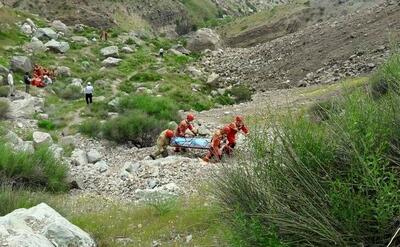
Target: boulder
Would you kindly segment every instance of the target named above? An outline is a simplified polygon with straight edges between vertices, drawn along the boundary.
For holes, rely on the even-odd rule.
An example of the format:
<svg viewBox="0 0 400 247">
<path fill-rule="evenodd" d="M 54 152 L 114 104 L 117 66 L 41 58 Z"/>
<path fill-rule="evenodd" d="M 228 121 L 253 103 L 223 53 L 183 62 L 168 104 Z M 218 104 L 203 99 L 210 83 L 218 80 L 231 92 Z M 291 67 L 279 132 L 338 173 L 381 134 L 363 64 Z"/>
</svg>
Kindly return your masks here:
<svg viewBox="0 0 400 247">
<path fill-rule="evenodd" d="M 169 53 L 171 53 L 173 55 L 180 56 L 184 56 L 184 54 L 176 50 L 171 48 L 170 50 L 169 48 Z"/>
<path fill-rule="evenodd" d="M 33 32 L 32 28 L 28 23 L 24 23 L 21 27 L 21 32 L 27 35 L 31 35 Z"/>
<path fill-rule="evenodd" d="M 56 40 L 58 37 L 58 35 L 53 29 L 49 28 L 40 28 L 35 32 L 34 36 L 39 39 L 52 39 Z"/>
<path fill-rule="evenodd" d="M 75 146 L 76 141 L 74 137 L 75 136 L 65 136 L 61 138 L 60 137 L 59 144 L 60 144 L 64 146 Z"/>
<path fill-rule="evenodd" d="M 69 85 L 79 87 L 83 87 L 82 84 L 83 84 L 83 80 L 79 78 L 73 78 L 72 81 L 73 82 Z"/>
<path fill-rule="evenodd" d="M 86 37 L 80 36 L 72 36 L 71 39 L 72 42 L 75 43 L 85 45 L 89 45 L 90 43 L 90 42 Z"/>
<path fill-rule="evenodd" d="M 34 153 L 34 149 L 33 142 L 29 141 L 23 141 L 20 137 L 19 139 L 18 135 L 13 132 L 9 131 L 5 136 L 5 139 L 10 145 L 13 150 L 20 152 Z"/>
<path fill-rule="evenodd" d="M 32 69 L 32 65 L 31 61 L 28 57 L 24 56 L 13 56 L 11 59 L 10 64 L 11 68 L 13 71 L 30 72 Z"/>
<path fill-rule="evenodd" d="M 115 98 L 109 102 L 108 101 L 108 106 L 112 107 L 114 109 L 118 108 L 119 104 L 121 98 L 119 97 L 117 97 Z"/>
<path fill-rule="evenodd" d="M 108 166 L 106 162 L 104 161 L 100 161 L 96 163 L 95 166 L 97 170 L 101 173 L 103 173 L 107 171 L 109 167 Z"/>
<path fill-rule="evenodd" d="M 206 49 L 215 50 L 221 47 L 221 40 L 218 34 L 217 34 L 213 31 L 210 29 L 206 28 L 202 28 L 197 31 L 192 35 L 189 37 L 188 41 L 187 46 L 190 51 L 199 52 L 206 50 Z"/>
<path fill-rule="evenodd" d="M 43 42 L 37 39 L 36 39 L 32 41 L 31 42 L 24 45 L 23 49 L 28 52 L 34 53 L 43 52 L 47 50 L 46 46 L 43 43 Z"/>
<path fill-rule="evenodd" d="M 60 146 L 56 144 L 54 144 L 49 147 L 50 153 L 51 151 L 54 157 L 55 158 L 59 160 L 61 160 L 64 154 L 64 149 Z"/>
<path fill-rule="evenodd" d="M 138 174 L 141 168 L 141 164 L 136 162 L 126 162 L 124 165 L 124 170 L 129 173 L 132 174 Z"/>
<path fill-rule="evenodd" d="M 187 72 L 188 72 L 195 78 L 199 78 L 203 76 L 203 72 L 200 70 L 192 66 L 190 66 L 187 68 Z"/>
<path fill-rule="evenodd" d="M 46 43 L 45 46 L 51 50 L 58 53 L 63 53 L 67 52 L 70 48 L 68 42 L 63 42 L 65 41 L 59 42 L 53 39 Z"/>
<path fill-rule="evenodd" d="M 104 60 L 103 59 L 102 65 L 106 67 L 113 67 L 118 65 L 122 60 L 117 58 L 109 57 L 107 58 Z"/>
<path fill-rule="evenodd" d="M 38 205 L 29 209 L 18 209 L 0 218 L 0 239 L 3 246 L 28 247 L 52 247 L 56 246 L 63 247 L 71 246 L 90 247 L 95 247 L 96 245 L 95 241 L 85 232 L 78 227 L 72 224 L 53 209 L 44 203 Z"/>
<path fill-rule="evenodd" d="M 102 154 L 98 151 L 95 149 L 90 150 L 87 154 L 87 159 L 89 163 L 96 163 L 96 162 L 101 160 L 102 156 Z"/>
<path fill-rule="evenodd" d="M 42 145 L 51 145 L 53 142 L 51 135 L 48 133 L 37 131 L 36 130 L 33 134 L 33 143 L 35 147 L 38 147 Z"/>
<path fill-rule="evenodd" d="M 44 101 L 43 98 L 34 97 L 24 93 L 23 92 L 24 98 L 20 99 L 17 99 L 11 102 L 9 102 L 9 107 L 10 105 L 9 111 L 6 116 L 7 118 L 14 119 L 22 118 L 25 119 L 31 119 L 33 114 L 43 112 L 44 105 Z"/>
<path fill-rule="evenodd" d="M 79 166 L 83 166 L 88 164 L 88 162 L 86 152 L 80 149 L 75 149 L 72 153 L 71 157 L 71 161 L 73 165 Z"/>
<path fill-rule="evenodd" d="M 214 86 L 217 86 L 219 84 L 219 80 L 220 76 L 218 74 L 214 73 L 213 73 L 208 77 L 207 82 L 207 84 Z"/>
<path fill-rule="evenodd" d="M 61 76 L 70 77 L 71 75 L 71 69 L 69 67 L 63 66 L 58 66 L 55 71 L 55 73 L 57 76 Z"/>
<path fill-rule="evenodd" d="M 28 24 L 29 24 L 33 31 L 36 31 L 37 29 L 37 27 L 35 23 L 29 18 L 28 18 L 24 21 Z"/>
<path fill-rule="evenodd" d="M 51 27 L 57 31 L 62 32 L 65 34 L 66 33 L 69 31 L 68 26 L 61 21 L 59 20 L 55 20 L 51 23 Z"/>
<path fill-rule="evenodd" d="M 123 47 L 121 50 L 123 51 L 121 52 L 128 53 L 132 53 L 135 51 L 133 49 L 127 46 Z"/>
<path fill-rule="evenodd" d="M 119 53 L 119 50 L 117 46 L 108 46 L 110 47 L 106 47 L 100 50 L 101 55 L 105 57 L 118 57 Z"/>
<path fill-rule="evenodd" d="M 179 44 L 177 45 L 175 45 L 171 48 L 173 49 L 180 52 L 181 53 L 185 55 L 190 55 L 191 53 L 191 51 L 190 51 L 183 46 Z"/>
</svg>

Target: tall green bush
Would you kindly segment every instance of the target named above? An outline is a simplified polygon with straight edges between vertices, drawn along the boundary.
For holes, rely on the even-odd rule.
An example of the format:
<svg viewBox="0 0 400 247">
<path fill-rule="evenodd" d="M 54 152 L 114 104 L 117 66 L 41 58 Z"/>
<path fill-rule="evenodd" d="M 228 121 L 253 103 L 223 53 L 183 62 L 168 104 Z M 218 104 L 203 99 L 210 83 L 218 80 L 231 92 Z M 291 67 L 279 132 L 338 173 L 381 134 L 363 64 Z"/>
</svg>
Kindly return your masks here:
<svg viewBox="0 0 400 247">
<path fill-rule="evenodd" d="M 54 157 L 50 151 L 45 146 L 37 150 L 32 154 L 21 152 L 15 152 L 9 148 L 6 144 L 2 143 L 0 145 L 0 179 L 3 183 L 20 186 L 43 189 L 53 192 L 65 191 L 67 188 L 66 178 L 67 172 L 67 167 Z"/>
<path fill-rule="evenodd" d="M 379 99 L 370 96 L 364 87 L 344 95 L 342 99 L 323 104 L 323 121 L 315 121 L 307 115 L 298 116 L 290 115 L 268 124 L 262 135 L 258 134 L 252 136 L 248 149 L 235 166 L 224 169 L 222 175 L 218 178 L 216 195 L 227 212 L 227 216 L 234 224 L 237 212 L 251 219 L 256 217 L 263 228 L 274 230 L 278 238 L 282 243 L 294 246 L 386 246 L 399 226 L 397 220 L 400 215 L 400 178 L 398 170 L 400 163 L 400 98 L 395 86 L 390 86 L 385 95 L 380 95 Z M 394 78 L 398 75 L 392 63 L 400 64 L 398 59 L 392 59 L 382 68 L 393 68 L 380 70 L 379 78 Z M 265 246 L 264 241 L 255 241 L 252 246 Z M 250 232 L 245 238 L 261 239 Z M 265 231 L 266 238 L 272 233 Z M 241 229 L 237 227 L 238 235 Z"/>
</svg>

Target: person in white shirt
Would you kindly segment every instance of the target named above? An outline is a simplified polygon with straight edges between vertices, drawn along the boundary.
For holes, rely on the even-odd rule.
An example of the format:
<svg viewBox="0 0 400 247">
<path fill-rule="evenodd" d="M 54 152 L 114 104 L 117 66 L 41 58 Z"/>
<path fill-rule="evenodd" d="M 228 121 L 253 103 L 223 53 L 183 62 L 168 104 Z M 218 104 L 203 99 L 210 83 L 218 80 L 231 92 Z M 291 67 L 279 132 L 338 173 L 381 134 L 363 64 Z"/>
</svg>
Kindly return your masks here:
<svg viewBox="0 0 400 247">
<path fill-rule="evenodd" d="M 162 58 L 163 58 L 164 54 L 164 49 L 162 48 L 160 48 L 159 53 L 159 57 Z"/>
<path fill-rule="evenodd" d="M 90 82 L 88 82 L 87 87 L 86 85 L 84 92 L 85 90 L 85 94 L 86 102 L 88 105 L 92 103 L 92 101 L 93 93 L 94 89 Z"/>
<path fill-rule="evenodd" d="M 45 75 L 43 77 L 43 82 L 47 85 L 49 85 L 53 83 L 51 78 L 49 76 Z"/>
<path fill-rule="evenodd" d="M 13 71 L 11 70 L 9 70 L 9 73 L 7 79 L 9 87 L 10 87 L 9 96 L 14 96 L 14 82 L 13 73 L 12 75 Z"/>
</svg>

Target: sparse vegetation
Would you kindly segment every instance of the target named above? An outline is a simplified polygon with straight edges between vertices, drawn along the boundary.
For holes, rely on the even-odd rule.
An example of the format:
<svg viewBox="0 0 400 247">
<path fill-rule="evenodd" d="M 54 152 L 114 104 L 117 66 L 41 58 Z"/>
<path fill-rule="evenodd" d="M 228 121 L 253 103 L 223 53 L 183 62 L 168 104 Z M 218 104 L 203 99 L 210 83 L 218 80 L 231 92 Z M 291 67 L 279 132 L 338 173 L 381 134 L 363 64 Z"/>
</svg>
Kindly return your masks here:
<svg viewBox="0 0 400 247">
<path fill-rule="evenodd" d="M 54 158 L 51 152 L 45 147 L 40 148 L 32 154 L 21 152 L 13 152 L 3 141 L 0 145 L 0 177 L 3 184 L 15 184 L 19 186 L 25 186 L 34 189 L 44 189 L 53 192 L 59 192 L 67 190 L 67 185 L 65 181 L 67 169 L 66 166 Z"/>
</svg>

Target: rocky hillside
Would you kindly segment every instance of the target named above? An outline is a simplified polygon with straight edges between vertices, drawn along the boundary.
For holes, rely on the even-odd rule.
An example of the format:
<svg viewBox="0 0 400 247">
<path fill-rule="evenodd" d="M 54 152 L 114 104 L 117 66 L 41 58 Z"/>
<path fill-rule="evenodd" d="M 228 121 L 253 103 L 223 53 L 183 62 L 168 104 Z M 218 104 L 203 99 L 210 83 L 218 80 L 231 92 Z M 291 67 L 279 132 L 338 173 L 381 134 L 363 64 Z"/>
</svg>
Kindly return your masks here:
<svg viewBox="0 0 400 247">
<path fill-rule="evenodd" d="M 158 31 L 163 32 L 170 36 L 178 34 L 184 34 L 203 24 L 205 21 L 226 15 L 242 15 L 247 14 L 279 4 L 285 3 L 286 1 L 269 0 L 257 1 L 253 0 L 249 1 L 225 0 L 183 0 L 179 1 L 167 0 L 162 1 L 154 0 L 128 0 L 110 1 L 112 0 L 68 1 L 64 0 L 60 1 L 38 0 L 30 1 L 22 0 L 3 0 L 4 4 L 14 8 L 17 8 L 34 13 L 52 20 L 56 17 L 69 25 L 82 23 L 91 26 L 102 28 L 116 26 L 129 30 L 141 28 L 147 29 L 152 28 Z"/>
<path fill-rule="evenodd" d="M 208 72 L 213 72 L 219 76 L 220 81 L 231 84 L 246 83 L 259 90 L 265 90 L 277 88 L 284 88 L 294 86 L 306 86 L 310 84 L 331 83 L 346 77 L 356 76 L 361 74 L 368 73 L 385 60 L 389 54 L 389 50 L 393 47 L 393 41 L 398 41 L 399 29 L 400 8 L 397 3 L 388 3 L 357 12 L 351 13 L 339 18 L 331 19 L 312 25 L 291 34 L 248 48 L 229 48 L 219 52 L 210 53 L 208 57 L 203 59 L 202 64 Z"/>
</svg>

